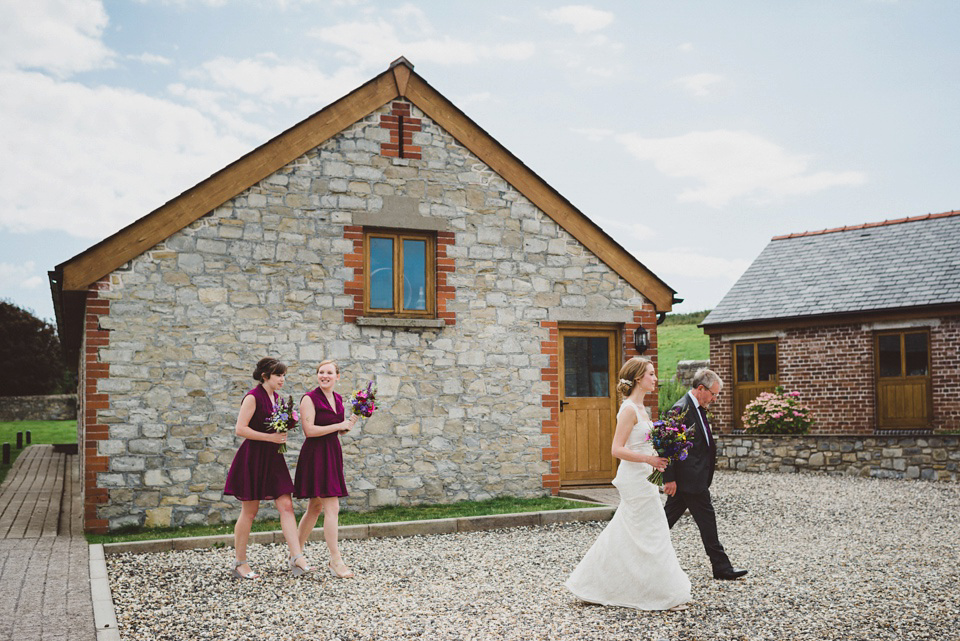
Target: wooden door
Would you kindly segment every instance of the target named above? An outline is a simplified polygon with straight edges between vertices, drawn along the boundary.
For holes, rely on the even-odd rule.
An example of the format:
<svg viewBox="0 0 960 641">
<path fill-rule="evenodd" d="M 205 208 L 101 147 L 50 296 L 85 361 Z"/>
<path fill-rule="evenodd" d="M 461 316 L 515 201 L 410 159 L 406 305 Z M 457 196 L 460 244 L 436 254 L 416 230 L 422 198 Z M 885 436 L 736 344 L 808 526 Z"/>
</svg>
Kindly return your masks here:
<svg viewBox="0 0 960 641">
<path fill-rule="evenodd" d="M 564 486 L 607 484 L 612 481 L 616 470 L 616 462 L 610 452 L 616 424 L 616 376 L 619 369 L 618 329 L 560 328 L 560 480 Z"/>
<path fill-rule="evenodd" d="M 747 404 L 764 392 L 773 392 L 778 384 L 777 344 L 773 341 L 738 343 L 734 344 L 734 369 L 735 375 L 733 393 L 733 408 L 734 424 L 737 429 L 744 429 L 742 417 Z"/>
<path fill-rule="evenodd" d="M 877 334 L 875 340 L 875 354 L 877 389 L 877 427 L 881 429 L 920 429 L 929 427 L 931 419 L 932 392 L 930 371 L 929 334 L 925 331 L 897 331 Z"/>
</svg>

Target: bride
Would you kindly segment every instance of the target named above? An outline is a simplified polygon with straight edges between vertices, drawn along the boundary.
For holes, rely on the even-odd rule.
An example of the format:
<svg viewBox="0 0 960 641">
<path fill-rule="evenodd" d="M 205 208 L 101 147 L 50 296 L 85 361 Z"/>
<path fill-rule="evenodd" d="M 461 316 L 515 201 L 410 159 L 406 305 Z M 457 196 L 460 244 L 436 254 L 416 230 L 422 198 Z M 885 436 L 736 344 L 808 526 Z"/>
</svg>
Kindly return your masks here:
<svg viewBox="0 0 960 641">
<path fill-rule="evenodd" d="M 645 479 L 655 468 L 662 471 L 668 465 L 668 459 L 659 457 L 648 439 L 652 424 L 642 404 L 645 394 L 656 393 L 657 380 L 652 361 L 634 356 L 620 369 L 618 391 L 625 397 L 617 416 L 617 423 L 611 453 L 621 461 L 613 484 L 619 490 L 621 501 L 612 519 L 565 583 L 566 587 L 583 601 L 605 605 L 628 607 L 644 610 L 683 610 L 691 597 L 691 583 L 680 566 L 671 543 L 667 521 L 660 499 L 658 487 Z"/>
</svg>

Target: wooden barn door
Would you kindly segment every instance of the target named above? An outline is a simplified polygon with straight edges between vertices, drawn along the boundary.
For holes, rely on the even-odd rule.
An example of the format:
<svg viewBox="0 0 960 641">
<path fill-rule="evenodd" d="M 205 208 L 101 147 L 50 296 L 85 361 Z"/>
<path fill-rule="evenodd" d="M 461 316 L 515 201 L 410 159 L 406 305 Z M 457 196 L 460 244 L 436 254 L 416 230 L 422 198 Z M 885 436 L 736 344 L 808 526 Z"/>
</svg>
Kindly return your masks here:
<svg viewBox="0 0 960 641">
<path fill-rule="evenodd" d="M 877 428 L 882 429 L 907 429 L 928 428 L 931 420 L 932 390 L 931 386 L 929 336 L 928 331 L 899 331 L 876 334 L 875 343 L 875 357 L 877 380 Z"/>
<path fill-rule="evenodd" d="M 616 424 L 616 376 L 620 366 L 619 331 L 615 329 L 589 329 L 573 327 L 559 328 L 560 341 L 560 481 L 563 486 L 609 484 L 615 475 L 616 463 L 610 452 Z"/>
</svg>

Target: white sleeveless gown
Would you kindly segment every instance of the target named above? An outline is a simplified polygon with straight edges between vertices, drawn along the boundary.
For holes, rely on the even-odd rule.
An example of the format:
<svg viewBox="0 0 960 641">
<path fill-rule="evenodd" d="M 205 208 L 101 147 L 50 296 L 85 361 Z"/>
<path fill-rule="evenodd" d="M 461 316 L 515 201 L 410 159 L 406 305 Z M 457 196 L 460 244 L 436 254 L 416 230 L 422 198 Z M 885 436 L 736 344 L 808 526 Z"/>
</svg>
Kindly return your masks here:
<svg viewBox="0 0 960 641">
<path fill-rule="evenodd" d="M 581 600 L 597 604 L 628 607 L 643 610 L 665 610 L 691 600 L 691 583 L 680 566 L 670 539 L 670 532 L 657 487 L 645 479 L 654 469 L 648 464 L 621 460 L 613 483 L 620 493 L 621 501 L 613 517 L 565 583 L 566 587 Z M 653 424 L 646 417 L 646 412 L 629 400 L 625 400 L 618 415 L 625 411 L 634 412 L 639 419 L 627 439 L 626 446 L 633 451 L 652 455 L 656 454 L 647 437 Z"/>
</svg>

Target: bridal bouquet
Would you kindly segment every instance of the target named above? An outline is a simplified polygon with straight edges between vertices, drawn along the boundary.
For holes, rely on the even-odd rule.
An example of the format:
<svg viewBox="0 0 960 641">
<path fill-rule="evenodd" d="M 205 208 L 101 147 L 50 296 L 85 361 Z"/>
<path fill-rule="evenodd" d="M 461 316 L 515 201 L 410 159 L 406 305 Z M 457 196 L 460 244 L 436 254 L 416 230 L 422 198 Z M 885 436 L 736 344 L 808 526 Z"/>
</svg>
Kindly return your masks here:
<svg viewBox="0 0 960 641">
<path fill-rule="evenodd" d="M 298 412 L 294 407 L 292 396 L 291 395 L 286 403 L 282 400 L 275 408 L 272 414 L 267 418 L 266 423 L 268 430 L 279 433 L 288 431 L 295 428 L 300 417 Z M 286 443 L 281 443 L 277 452 L 282 453 L 287 453 L 287 447 Z"/>
<path fill-rule="evenodd" d="M 353 392 L 349 399 L 352 409 L 353 414 L 367 418 L 371 416 L 376 409 L 375 401 L 376 395 L 376 389 L 374 386 L 373 381 L 369 381 L 366 387 Z"/>
<path fill-rule="evenodd" d="M 654 422 L 648 437 L 658 455 L 671 461 L 686 459 L 695 434 L 695 425 L 689 428 L 683 421 L 686 411 L 671 410 L 664 415 L 663 419 Z M 662 474 L 658 469 L 647 477 L 648 481 L 658 486 L 663 486 L 664 482 Z"/>
</svg>

